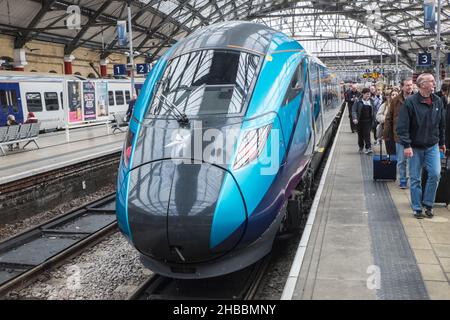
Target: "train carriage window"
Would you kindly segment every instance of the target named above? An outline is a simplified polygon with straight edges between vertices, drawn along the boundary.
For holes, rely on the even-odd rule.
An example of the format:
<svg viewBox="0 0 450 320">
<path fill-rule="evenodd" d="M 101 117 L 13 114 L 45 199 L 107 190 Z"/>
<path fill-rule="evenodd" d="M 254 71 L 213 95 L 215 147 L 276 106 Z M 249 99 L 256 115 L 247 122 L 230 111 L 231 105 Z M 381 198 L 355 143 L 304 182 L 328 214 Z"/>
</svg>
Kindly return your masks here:
<svg viewBox="0 0 450 320">
<path fill-rule="evenodd" d="M 131 99 L 130 95 L 130 91 L 128 90 L 125 91 L 125 96 L 126 104 L 127 104 L 129 103 Z"/>
<path fill-rule="evenodd" d="M 30 112 L 41 112 L 43 111 L 41 94 L 40 93 L 32 92 L 28 92 L 30 93 L 26 93 L 26 98 L 28 110 Z"/>
<path fill-rule="evenodd" d="M 63 92 L 60 92 L 61 106 L 62 109 L 64 109 L 64 105 Z"/>
<path fill-rule="evenodd" d="M 10 102 L 12 106 L 13 110 L 14 114 L 15 113 L 19 112 L 19 108 L 18 103 L 16 92 L 15 90 L 11 90 L 10 93 Z"/>
<path fill-rule="evenodd" d="M 118 105 L 123 105 L 125 104 L 124 95 L 123 91 L 115 91 L 115 97 L 117 106 Z"/>
<path fill-rule="evenodd" d="M 114 92 L 112 91 L 108 91 L 109 105 L 110 106 L 114 106 L 115 104 L 114 96 Z"/>
<path fill-rule="evenodd" d="M 9 114 L 8 109 L 8 104 L 6 95 L 6 91 L 4 90 L 0 90 L 0 103 L 1 109 L 5 116 Z"/>
<path fill-rule="evenodd" d="M 45 102 L 47 111 L 55 111 L 59 110 L 59 107 L 58 96 L 56 92 L 45 92 L 44 95 Z"/>
</svg>

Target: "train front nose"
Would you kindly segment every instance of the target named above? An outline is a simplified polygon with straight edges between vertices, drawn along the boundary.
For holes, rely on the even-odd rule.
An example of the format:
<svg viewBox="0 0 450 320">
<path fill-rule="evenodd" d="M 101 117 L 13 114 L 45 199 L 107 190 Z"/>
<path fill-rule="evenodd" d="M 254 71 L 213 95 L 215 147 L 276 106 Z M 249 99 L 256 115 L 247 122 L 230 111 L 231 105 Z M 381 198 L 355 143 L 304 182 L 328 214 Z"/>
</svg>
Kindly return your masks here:
<svg viewBox="0 0 450 320">
<path fill-rule="evenodd" d="M 130 171 L 130 179 L 128 203 L 128 217 L 134 245 L 140 252 L 149 257 L 162 261 L 178 263 L 191 263 L 206 262 L 230 251 L 237 245 L 245 230 L 247 217 L 245 206 L 239 189 L 230 173 L 219 167 L 207 163 L 193 164 L 181 163 L 171 160 L 165 160 L 148 163 Z"/>
</svg>

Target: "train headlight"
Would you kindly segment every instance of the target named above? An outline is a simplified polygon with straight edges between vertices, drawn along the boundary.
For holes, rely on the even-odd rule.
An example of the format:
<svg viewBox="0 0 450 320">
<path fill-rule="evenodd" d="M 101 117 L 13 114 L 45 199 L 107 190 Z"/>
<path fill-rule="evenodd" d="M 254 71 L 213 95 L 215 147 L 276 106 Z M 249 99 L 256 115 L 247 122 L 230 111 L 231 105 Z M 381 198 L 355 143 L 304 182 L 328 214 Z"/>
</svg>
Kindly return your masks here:
<svg viewBox="0 0 450 320">
<path fill-rule="evenodd" d="M 128 130 L 123 150 L 123 158 L 124 164 L 127 168 L 129 165 L 132 149 L 132 144 L 134 136 L 134 133 L 129 130 Z"/>
<path fill-rule="evenodd" d="M 239 146 L 233 168 L 235 171 L 247 165 L 260 156 L 267 142 L 270 132 L 272 128 L 272 124 L 271 124 L 255 129 L 244 132 L 244 136 Z"/>
</svg>

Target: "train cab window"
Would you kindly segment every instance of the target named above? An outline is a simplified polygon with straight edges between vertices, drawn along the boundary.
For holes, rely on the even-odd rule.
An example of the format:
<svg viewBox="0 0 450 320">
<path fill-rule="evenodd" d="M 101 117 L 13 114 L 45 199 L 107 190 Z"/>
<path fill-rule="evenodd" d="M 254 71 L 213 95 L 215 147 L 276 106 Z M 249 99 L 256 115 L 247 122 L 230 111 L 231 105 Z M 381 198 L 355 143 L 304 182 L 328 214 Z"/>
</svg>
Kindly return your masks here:
<svg viewBox="0 0 450 320">
<path fill-rule="evenodd" d="M 123 105 L 125 104 L 124 95 L 123 91 L 115 91 L 115 96 L 116 104 L 119 105 Z"/>
<path fill-rule="evenodd" d="M 212 115 L 235 115 L 241 113 L 253 89 L 253 84 L 256 80 L 261 57 L 252 53 L 216 49 L 218 50 L 200 50 L 181 55 L 169 61 L 156 93 L 158 97 L 163 96 L 167 99 L 153 99 L 152 105 L 148 110 L 148 115 L 167 115 L 171 112 L 162 107 L 162 103 L 178 106 L 179 110 L 189 116 Z"/>
<path fill-rule="evenodd" d="M 114 92 L 112 91 L 108 91 L 109 105 L 110 106 L 114 106 L 115 104 L 114 96 Z"/>
<path fill-rule="evenodd" d="M 125 91 L 125 96 L 126 104 L 127 104 L 129 103 L 131 99 L 130 95 L 130 91 L 128 90 Z"/>
<path fill-rule="evenodd" d="M 6 115 L 8 115 L 8 104 L 6 95 L 6 91 L 4 90 L 0 90 L 0 105 L 2 112 Z"/>
<path fill-rule="evenodd" d="M 19 108 L 18 103 L 16 92 L 15 90 L 11 90 L 10 93 L 10 102 L 13 108 L 13 112 L 15 113 L 19 112 Z"/>
<path fill-rule="evenodd" d="M 30 93 L 26 93 L 26 98 L 28 110 L 30 112 L 41 112 L 43 111 L 41 93 L 31 92 Z"/>
<path fill-rule="evenodd" d="M 58 96 L 56 92 L 45 92 L 44 95 L 45 103 L 47 112 L 48 111 L 55 111 L 59 110 L 59 105 Z"/>
</svg>

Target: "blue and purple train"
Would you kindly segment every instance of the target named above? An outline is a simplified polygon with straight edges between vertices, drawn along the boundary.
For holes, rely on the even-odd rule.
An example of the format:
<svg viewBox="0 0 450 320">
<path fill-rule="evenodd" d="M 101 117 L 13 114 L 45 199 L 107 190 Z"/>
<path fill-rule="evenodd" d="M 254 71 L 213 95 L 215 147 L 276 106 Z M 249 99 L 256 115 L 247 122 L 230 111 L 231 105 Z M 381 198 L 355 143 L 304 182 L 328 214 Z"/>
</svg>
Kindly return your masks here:
<svg viewBox="0 0 450 320">
<path fill-rule="evenodd" d="M 120 230 L 140 253 L 142 262 L 156 273 L 175 278 L 206 278 L 227 274 L 249 266 L 270 252 L 275 236 L 287 220 L 286 203 L 307 170 L 315 154 L 322 152 L 332 124 L 342 105 L 340 85 L 337 78 L 316 58 L 307 53 L 299 43 L 284 34 L 262 25 L 250 22 L 232 21 L 209 26 L 195 32 L 177 43 L 160 58 L 148 77 L 136 104 L 125 143 L 118 175 L 116 211 Z"/>
</svg>

